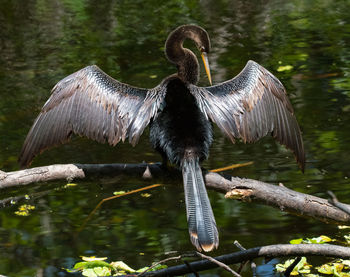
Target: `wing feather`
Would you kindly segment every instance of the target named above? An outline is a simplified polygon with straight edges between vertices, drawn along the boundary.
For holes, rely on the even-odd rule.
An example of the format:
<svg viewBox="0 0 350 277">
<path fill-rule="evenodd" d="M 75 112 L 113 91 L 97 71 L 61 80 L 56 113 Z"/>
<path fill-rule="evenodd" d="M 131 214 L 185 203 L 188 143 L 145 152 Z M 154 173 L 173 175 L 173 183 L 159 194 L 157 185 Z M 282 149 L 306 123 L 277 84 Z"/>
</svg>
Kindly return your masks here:
<svg viewBox="0 0 350 277">
<path fill-rule="evenodd" d="M 129 142 L 135 145 L 144 130 L 152 118 L 156 116 L 158 108 L 162 104 L 166 90 L 166 86 L 164 82 L 152 89 L 137 88 L 118 82 L 94 65 L 82 69 L 68 76 L 56 84 L 49 99 L 44 105 L 39 115 L 36 119 L 28 134 L 23 146 L 19 159 L 21 166 L 27 166 L 36 155 L 47 148 L 67 141 L 73 133 L 84 136 L 102 143 L 107 142 L 112 145 L 116 145 L 120 141 L 129 138 Z"/>
<path fill-rule="evenodd" d="M 214 86 L 208 87 L 198 87 L 194 85 L 189 85 L 189 90 L 195 97 L 199 107 L 206 117 L 211 119 L 233 142 L 237 139 L 241 139 L 245 142 L 254 142 L 270 133 L 277 141 L 293 151 L 302 170 L 304 169 L 305 163 L 305 154 L 300 129 L 294 114 L 294 112 L 285 90 L 280 81 L 266 69 L 253 61 L 249 61 L 244 68 L 237 76 L 232 79 Z"/>
</svg>

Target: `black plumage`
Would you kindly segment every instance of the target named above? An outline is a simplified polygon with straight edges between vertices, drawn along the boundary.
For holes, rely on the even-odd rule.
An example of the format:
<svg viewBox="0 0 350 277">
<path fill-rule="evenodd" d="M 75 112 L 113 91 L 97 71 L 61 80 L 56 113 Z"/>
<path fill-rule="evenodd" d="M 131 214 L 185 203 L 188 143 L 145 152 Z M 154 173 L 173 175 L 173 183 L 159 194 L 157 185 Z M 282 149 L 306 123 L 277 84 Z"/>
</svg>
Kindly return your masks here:
<svg viewBox="0 0 350 277">
<path fill-rule="evenodd" d="M 232 140 L 241 139 L 245 142 L 254 142 L 263 137 L 270 134 L 281 143 L 292 150 L 302 170 L 305 164 L 304 150 L 300 130 L 284 88 L 277 78 L 263 67 L 253 61 L 249 61 L 243 70 L 231 80 L 209 87 L 198 87 L 199 71 L 198 60 L 192 51 L 183 47 L 184 39 L 192 39 L 201 53 L 210 82 L 211 78 L 207 57 L 210 47 L 209 36 L 205 30 L 195 25 L 185 25 L 179 27 L 170 34 L 166 42 L 166 57 L 177 66 L 178 72 L 166 78 L 157 86 L 151 89 L 136 88 L 113 79 L 95 65 L 84 68 L 63 79 L 53 88 L 51 96 L 45 104 L 29 132 L 23 146 L 19 159 L 21 166 L 27 166 L 37 154 L 47 148 L 67 141 L 73 133 L 90 138 L 99 142 L 114 145 L 128 138 L 130 143 L 135 145 L 148 124 L 150 124 L 150 139 L 153 146 L 167 160 L 176 165 L 182 170 L 185 194 L 188 225 L 191 240 L 198 250 L 209 251 L 217 247 L 219 243 L 217 227 L 207 194 L 200 166 L 200 162 L 208 158 L 212 137 L 211 121 L 217 124 L 224 134 Z"/>
</svg>

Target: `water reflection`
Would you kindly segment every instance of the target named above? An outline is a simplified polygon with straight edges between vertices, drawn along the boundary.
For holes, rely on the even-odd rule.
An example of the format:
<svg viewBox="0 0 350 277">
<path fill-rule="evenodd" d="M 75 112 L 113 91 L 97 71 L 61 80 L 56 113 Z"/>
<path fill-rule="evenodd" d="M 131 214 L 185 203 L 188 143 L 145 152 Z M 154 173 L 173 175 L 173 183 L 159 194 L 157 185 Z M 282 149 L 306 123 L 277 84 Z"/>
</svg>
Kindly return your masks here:
<svg viewBox="0 0 350 277">
<path fill-rule="evenodd" d="M 213 69 L 213 79 L 216 83 L 230 78 L 240 71 L 248 59 L 254 59 L 276 74 L 286 86 L 302 129 L 307 153 L 307 171 L 301 175 L 291 154 L 268 137 L 255 145 L 232 144 L 215 129 L 215 142 L 212 147 L 210 159 L 203 165 L 209 169 L 237 162 L 254 161 L 254 165 L 231 172 L 231 174 L 273 182 L 282 182 L 293 189 L 325 197 L 325 190 L 332 189 L 345 203 L 349 198 L 349 116 L 350 18 L 348 1 L 230 1 L 174 1 L 161 5 L 156 1 L 17 1 L 3 1 L 0 11 L 0 168 L 5 171 L 19 169 L 16 160 L 25 136 L 54 84 L 63 77 L 89 64 L 98 64 L 102 69 L 122 82 L 144 87 L 152 87 L 175 70 L 166 60 L 163 53 L 164 41 L 169 31 L 180 24 L 196 23 L 208 29 L 212 42 L 211 65 Z M 136 268 L 150 264 L 156 258 L 162 258 L 164 252 L 172 250 L 193 250 L 188 240 L 182 186 L 165 186 L 152 190 L 148 199 L 135 195 L 104 204 L 80 234 L 78 229 L 96 204 L 103 198 L 118 190 L 128 190 L 143 185 L 136 181 L 106 183 L 103 179 L 91 182 L 79 182 L 79 186 L 58 190 L 52 189 L 66 185 L 61 183 L 3 192 L 2 196 L 30 194 L 47 189 L 46 195 L 13 205 L 0 211 L 0 273 L 12 276 L 57 275 L 63 267 L 70 267 L 82 255 L 106 256 L 113 260 L 122 260 Z M 236 250 L 232 243 L 236 238 L 246 247 L 286 242 L 297 237 L 342 234 L 335 227 L 297 217 L 257 204 L 228 201 L 215 192 L 209 192 L 221 237 L 218 254 Z M 68 144 L 44 153 L 34 161 L 33 166 L 67 162 L 93 163 L 159 161 L 160 157 L 150 147 L 146 132 L 135 149 L 125 143 L 113 148 L 76 137 Z M 20 217 L 13 214 L 24 202 L 36 206 L 30 217 Z"/>
</svg>

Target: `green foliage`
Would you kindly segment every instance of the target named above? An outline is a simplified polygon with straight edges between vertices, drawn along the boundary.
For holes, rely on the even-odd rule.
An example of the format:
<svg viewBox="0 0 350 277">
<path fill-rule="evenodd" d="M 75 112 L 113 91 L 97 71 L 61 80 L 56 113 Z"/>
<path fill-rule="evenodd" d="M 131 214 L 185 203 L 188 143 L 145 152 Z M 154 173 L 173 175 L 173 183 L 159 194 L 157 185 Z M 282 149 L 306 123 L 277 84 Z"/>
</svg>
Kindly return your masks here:
<svg viewBox="0 0 350 277">
<path fill-rule="evenodd" d="M 131 273 L 140 273 L 144 271 L 149 269 L 149 267 L 146 267 L 135 270 L 130 267 L 122 261 L 118 261 L 109 263 L 104 261 L 108 258 L 86 257 L 82 257 L 83 262 L 79 262 L 74 265 L 73 269 L 66 269 L 67 272 L 73 273 L 79 271 L 81 272 L 83 276 L 93 277 L 104 276 L 116 276 L 123 275 Z M 159 264 L 159 265 L 153 267 L 150 271 L 153 271 L 165 268 L 168 266 Z"/>
<path fill-rule="evenodd" d="M 29 216 L 30 212 L 30 211 L 35 209 L 35 206 L 31 205 L 24 204 L 19 207 L 17 211 L 15 211 L 15 214 L 21 216 Z"/>
<path fill-rule="evenodd" d="M 324 264 L 318 267 L 316 267 L 317 271 L 322 274 L 334 276 L 339 277 L 350 277 L 350 260 L 344 260 L 340 259 L 330 263 Z"/>
<path fill-rule="evenodd" d="M 340 259 L 314 267 L 314 270 L 312 270 L 313 266 L 307 263 L 307 259 L 303 256 L 300 261 L 294 268 L 291 273 L 292 276 L 299 275 L 307 277 L 319 277 L 323 276 L 346 277 L 350 277 L 350 260 L 344 260 Z M 312 238 L 308 238 L 304 239 L 302 238 L 294 239 L 289 242 L 292 244 L 322 244 L 330 242 L 338 241 L 322 234 L 321 236 Z M 294 262 L 294 259 L 290 259 L 281 264 L 277 264 L 275 267 L 277 272 L 285 272 L 290 265 Z M 350 234 L 348 235 L 344 235 L 344 239 L 346 240 L 347 244 L 350 244 Z"/>
<path fill-rule="evenodd" d="M 335 239 L 332 239 L 327 236 L 323 235 L 320 235 L 322 236 L 312 238 L 308 238 L 304 239 L 300 238 L 298 239 L 294 239 L 290 241 L 290 244 L 299 244 L 303 243 L 308 244 L 322 244 L 327 243 L 333 241 L 335 241 Z"/>
<path fill-rule="evenodd" d="M 292 277 L 293 276 L 301 274 L 305 274 L 310 273 L 310 268 L 311 270 L 312 265 L 308 264 L 306 259 L 307 258 L 303 257 L 302 258 L 298 264 L 296 265 L 291 273 Z M 276 267 L 277 272 L 285 272 L 288 267 L 293 263 L 295 259 L 289 259 L 283 264 L 277 264 Z"/>
<path fill-rule="evenodd" d="M 293 67 L 292 65 L 280 65 L 277 69 L 278 72 L 289 71 L 290 71 L 294 68 Z"/>
<path fill-rule="evenodd" d="M 317 267 L 315 267 L 314 273 L 311 273 L 312 265 L 308 264 L 306 258 L 302 257 L 301 261 L 295 266 L 291 273 L 291 276 L 301 275 L 307 277 L 320 277 L 325 275 L 337 277 L 350 277 L 350 260 L 343 260 L 341 259 L 330 262 Z M 294 259 L 289 259 L 283 264 L 276 264 L 276 272 L 285 272 L 288 267 L 294 262 Z"/>
</svg>

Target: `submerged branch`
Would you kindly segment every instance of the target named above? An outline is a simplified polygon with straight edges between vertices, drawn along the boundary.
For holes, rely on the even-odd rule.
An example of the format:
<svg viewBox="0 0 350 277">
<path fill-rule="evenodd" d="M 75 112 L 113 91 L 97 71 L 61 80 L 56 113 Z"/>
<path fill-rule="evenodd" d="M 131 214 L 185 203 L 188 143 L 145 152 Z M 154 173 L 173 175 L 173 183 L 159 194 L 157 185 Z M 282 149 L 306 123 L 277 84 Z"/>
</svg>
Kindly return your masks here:
<svg viewBox="0 0 350 277">
<path fill-rule="evenodd" d="M 317 219 L 327 223 L 345 224 L 350 222 L 350 215 L 330 203 L 325 199 L 294 191 L 283 186 L 278 186 L 255 180 L 249 179 L 245 179 L 229 176 L 224 177 L 214 172 L 205 172 L 205 178 L 207 187 L 225 194 L 226 198 L 236 199 L 248 202 L 254 201 L 276 207 L 283 211 Z M 53 165 L 28 169 L 6 173 L 1 171 L 0 180 L 0 189 L 9 188 L 31 184 L 31 183 L 44 182 L 55 180 L 66 180 L 79 179 L 97 176 L 114 176 L 130 178 L 130 177 L 141 178 L 146 182 L 158 183 L 181 182 L 181 172 L 174 169 L 165 169 L 159 164 L 149 164 L 144 163 L 140 164 L 73 164 Z M 343 207 L 348 207 L 350 210 L 350 205 L 343 204 Z"/>
</svg>

